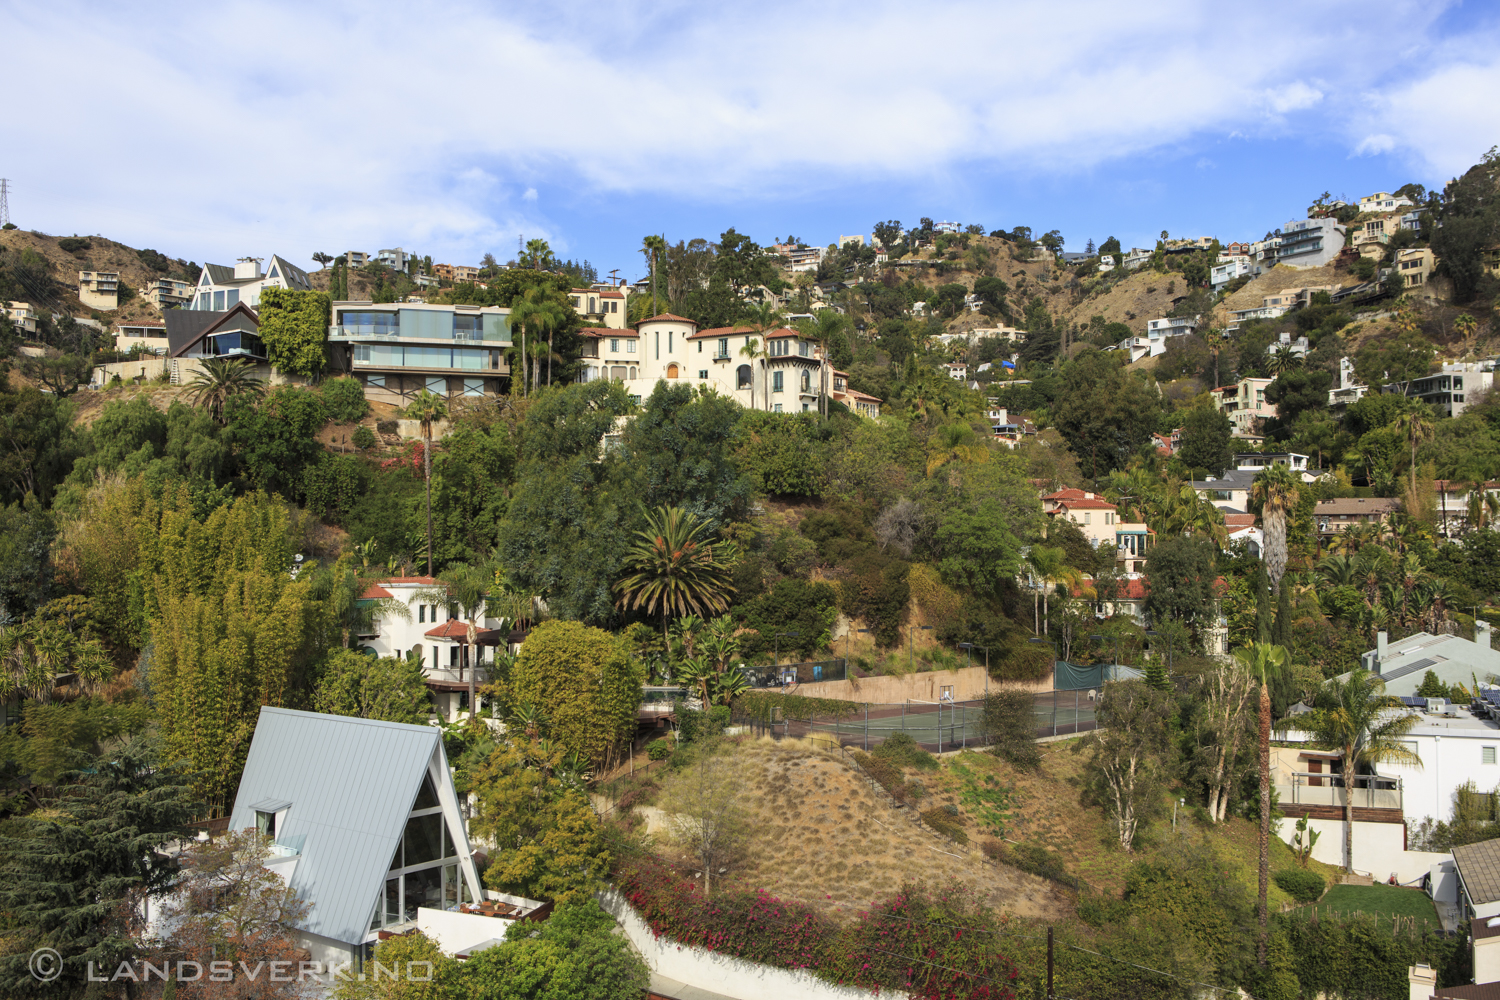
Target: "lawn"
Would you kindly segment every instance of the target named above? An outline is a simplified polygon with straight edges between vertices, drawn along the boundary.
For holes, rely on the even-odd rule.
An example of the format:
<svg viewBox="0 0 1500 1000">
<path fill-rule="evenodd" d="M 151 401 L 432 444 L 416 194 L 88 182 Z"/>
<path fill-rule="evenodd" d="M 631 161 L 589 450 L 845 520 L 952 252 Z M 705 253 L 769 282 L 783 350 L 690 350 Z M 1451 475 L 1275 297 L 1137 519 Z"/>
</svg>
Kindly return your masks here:
<svg viewBox="0 0 1500 1000">
<path fill-rule="evenodd" d="M 1347 915 L 1359 912 L 1374 914 L 1387 919 L 1402 917 L 1416 921 L 1419 928 L 1425 922 L 1432 931 L 1441 931 L 1441 925 L 1432 902 L 1424 892 L 1410 888 L 1380 885 L 1366 886 L 1338 885 L 1331 888 L 1316 905 L 1320 915 Z"/>
</svg>

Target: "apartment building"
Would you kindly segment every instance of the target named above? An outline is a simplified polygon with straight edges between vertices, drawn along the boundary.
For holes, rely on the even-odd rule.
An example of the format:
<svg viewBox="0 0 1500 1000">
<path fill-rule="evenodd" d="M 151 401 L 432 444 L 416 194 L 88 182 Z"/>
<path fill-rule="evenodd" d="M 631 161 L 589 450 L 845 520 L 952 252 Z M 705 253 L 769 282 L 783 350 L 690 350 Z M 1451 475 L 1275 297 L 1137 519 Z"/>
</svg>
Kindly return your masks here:
<svg viewBox="0 0 1500 1000">
<path fill-rule="evenodd" d="M 1330 218 L 1291 220 L 1283 226 L 1279 234 L 1280 242 L 1275 251 L 1278 266 L 1291 266 L 1301 268 L 1318 267 L 1332 261 L 1344 247 L 1346 228 Z"/>
<path fill-rule="evenodd" d="M 1265 392 L 1273 380 L 1266 378 L 1251 378 L 1247 377 L 1234 384 L 1221 387 L 1215 390 L 1215 401 L 1218 409 L 1231 419 L 1234 437 L 1247 437 L 1256 436 L 1259 422 L 1276 416 L 1276 406 L 1265 401 Z"/>
<path fill-rule="evenodd" d="M 1419 248 L 1413 247 L 1397 251 L 1394 265 L 1406 288 L 1417 288 L 1427 285 L 1438 260 L 1429 248 Z"/>
<path fill-rule="evenodd" d="M 126 322 L 115 323 L 115 350 L 125 352 L 137 347 L 143 348 L 157 354 L 167 354 L 168 344 L 166 322 Z"/>
<path fill-rule="evenodd" d="M 1216 290 L 1239 277 L 1252 275 L 1253 271 L 1252 259 L 1248 255 L 1220 256 L 1220 262 L 1211 269 L 1210 284 Z"/>
<path fill-rule="evenodd" d="M 588 287 L 571 289 L 570 300 L 574 309 L 589 325 L 618 330 L 625 328 L 627 318 L 628 288 L 622 283 L 619 287 L 605 281 Z"/>
<path fill-rule="evenodd" d="M 7 317 L 15 327 L 24 336 L 35 336 L 38 332 L 40 318 L 38 313 L 29 303 L 17 301 L 10 301 L 4 310 Z"/>
<path fill-rule="evenodd" d="M 371 258 L 369 254 L 364 251 L 346 251 L 343 255 L 346 259 L 345 264 L 351 268 L 355 268 L 363 266 L 369 263 Z"/>
<path fill-rule="evenodd" d="M 761 332 L 746 326 L 700 329 L 693 320 L 664 313 L 640 322 L 635 330 L 593 327 L 583 332 L 586 339 L 584 381 L 608 377 L 623 382 L 628 392 L 639 401 L 650 394 L 658 381 L 688 380 L 702 388 L 710 388 L 748 408 L 787 413 L 817 411 L 822 392 L 829 391 L 830 369 L 814 342 L 793 329 L 785 328 Z"/>
<path fill-rule="evenodd" d="M 1439 372 L 1415 380 L 1388 383 L 1380 390 L 1385 393 L 1405 395 L 1422 399 L 1440 416 L 1458 416 L 1463 413 L 1474 394 L 1490 390 L 1495 382 L 1493 368 L 1485 368 L 1483 363 L 1461 362 L 1443 364 Z"/>
<path fill-rule="evenodd" d="M 1201 322 L 1201 316 L 1160 318 L 1148 321 L 1146 335 L 1149 347 L 1149 355 L 1154 356 L 1162 354 L 1165 350 L 1167 340 L 1173 337 L 1191 335 L 1197 332 Z"/>
<path fill-rule="evenodd" d="M 195 286 L 190 282 L 168 278 L 159 278 L 150 282 L 140 290 L 141 297 L 159 310 L 164 310 L 184 306 L 193 300 L 195 293 Z"/>
<path fill-rule="evenodd" d="M 400 247 L 392 249 L 381 249 L 375 257 L 375 262 L 392 270 L 404 273 L 408 270 L 409 264 L 413 258 Z"/>
<path fill-rule="evenodd" d="M 205 265 L 196 288 L 196 294 L 188 308 L 193 310 L 223 312 L 232 309 L 236 304 L 243 303 L 253 308 L 258 307 L 261 291 L 266 288 L 284 288 L 294 290 L 312 290 L 311 282 L 306 272 L 276 255 L 271 255 L 269 268 L 262 273 L 260 258 L 243 257 L 232 267 L 210 263 Z"/>
<path fill-rule="evenodd" d="M 79 271 L 78 296 L 83 305 L 89 308 L 108 311 L 118 309 L 118 301 L 119 273 L 114 272 Z"/>
<path fill-rule="evenodd" d="M 333 366 L 361 379 L 368 399 L 402 405 L 423 390 L 448 397 L 496 395 L 507 389 L 511 370 L 504 353 L 511 347 L 509 309 L 491 306 L 441 305 L 408 302 L 378 304 L 366 301 L 334 301 L 329 337 Z"/>
</svg>

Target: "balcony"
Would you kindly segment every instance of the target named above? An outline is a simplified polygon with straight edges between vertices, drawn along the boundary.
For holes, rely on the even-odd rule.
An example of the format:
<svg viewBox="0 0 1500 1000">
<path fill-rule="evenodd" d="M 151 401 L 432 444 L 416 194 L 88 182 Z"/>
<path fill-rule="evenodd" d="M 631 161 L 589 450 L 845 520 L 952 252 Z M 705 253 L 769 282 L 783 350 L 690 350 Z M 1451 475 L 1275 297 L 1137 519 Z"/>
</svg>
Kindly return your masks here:
<svg viewBox="0 0 1500 1000">
<path fill-rule="evenodd" d="M 424 667 L 423 672 L 424 678 L 429 684 L 444 685 L 467 686 L 472 673 L 476 687 L 489 683 L 489 668 L 485 663 L 471 669 L 450 666 L 434 667 Z"/>
<path fill-rule="evenodd" d="M 1358 821 L 1400 821 L 1403 807 L 1402 779 L 1382 776 L 1357 776 L 1352 779 L 1354 787 L 1346 789 L 1344 776 L 1339 774 L 1307 772 L 1282 772 L 1276 785 L 1279 803 L 1282 810 L 1287 816 L 1340 819 L 1349 795 Z"/>
</svg>

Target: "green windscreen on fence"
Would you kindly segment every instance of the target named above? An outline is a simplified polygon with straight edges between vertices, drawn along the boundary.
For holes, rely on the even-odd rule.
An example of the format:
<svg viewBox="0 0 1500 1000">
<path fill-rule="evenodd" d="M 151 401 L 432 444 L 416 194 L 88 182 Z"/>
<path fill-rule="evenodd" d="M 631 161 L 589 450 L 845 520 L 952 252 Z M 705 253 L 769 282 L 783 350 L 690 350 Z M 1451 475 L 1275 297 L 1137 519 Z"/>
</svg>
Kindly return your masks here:
<svg viewBox="0 0 1500 1000">
<path fill-rule="evenodd" d="M 1116 664 L 1075 665 L 1061 660 L 1057 660 L 1054 681 L 1054 689 L 1060 691 L 1069 691 L 1099 689 L 1106 681 L 1113 680 L 1140 679 L 1144 673 L 1137 668 Z"/>
</svg>

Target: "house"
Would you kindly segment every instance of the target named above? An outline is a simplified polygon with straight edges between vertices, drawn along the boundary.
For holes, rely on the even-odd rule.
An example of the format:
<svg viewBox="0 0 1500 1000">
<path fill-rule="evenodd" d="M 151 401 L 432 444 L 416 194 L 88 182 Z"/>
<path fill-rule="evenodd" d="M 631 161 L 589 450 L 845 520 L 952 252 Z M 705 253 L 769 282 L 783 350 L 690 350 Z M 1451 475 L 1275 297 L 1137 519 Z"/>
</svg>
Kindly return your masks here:
<svg viewBox="0 0 1500 1000">
<path fill-rule="evenodd" d="M 1244 256 L 1248 257 L 1252 251 L 1251 244 L 1244 242 L 1232 242 L 1221 247 L 1221 252 L 1220 261 L 1239 256 Z"/>
<path fill-rule="evenodd" d="M 1038 432 L 1035 424 L 1028 419 L 1013 417 L 1009 414 L 1007 408 L 992 405 L 987 411 L 986 415 L 991 424 L 995 438 L 1012 450 L 1017 444 L 1027 436 L 1033 436 Z"/>
<path fill-rule="evenodd" d="M 1469 505 L 1471 501 L 1500 503 L 1500 482 L 1488 481 L 1482 484 L 1459 481 L 1435 480 L 1434 485 L 1437 495 L 1437 510 L 1439 521 L 1439 533 L 1446 538 L 1462 535 L 1469 527 Z"/>
<path fill-rule="evenodd" d="M 1500 653 L 1490 648 L 1492 629 L 1489 622 L 1481 618 L 1475 620 L 1475 638 L 1470 640 L 1457 635 L 1435 635 L 1425 632 L 1419 632 L 1392 643 L 1385 632 L 1377 632 L 1375 648 L 1362 654 L 1361 667 L 1380 676 L 1385 685 L 1385 694 L 1395 697 L 1415 696 L 1429 670 L 1444 684 L 1475 687 L 1475 678 L 1483 680 L 1500 673 Z M 1500 769 L 1495 778 L 1500 781 Z"/>
<path fill-rule="evenodd" d="M 588 288 L 571 290 L 570 300 L 574 310 L 592 326 L 598 326 L 610 329 L 620 330 L 626 328 L 627 312 L 627 291 L 624 285 L 617 287 L 607 282 L 595 284 Z"/>
<path fill-rule="evenodd" d="M 1273 379 L 1246 377 L 1233 384 L 1220 387 L 1214 391 L 1215 402 L 1218 409 L 1230 419 L 1235 437 L 1242 437 L 1257 431 L 1261 421 L 1275 417 L 1277 413 L 1275 405 L 1265 401 L 1265 393 Z"/>
<path fill-rule="evenodd" d="M 1492 275 L 1496 277 L 1500 277 L 1500 244 L 1496 244 L 1485 249 L 1482 253 L 1482 259 L 1485 270 Z"/>
<path fill-rule="evenodd" d="M 11 322 L 23 335 L 37 335 L 40 316 L 29 303 L 17 301 L 10 301 L 4 310 L 6 316 Z"/>
<path fill-rule="evenodd" d="M 392 249 L 381 249 L 374 258 L 375 263 L 386 267 L 394 271 L 405 273 L 412 258 L 400 247 Z"/>
<path fill-rule="evenodd" d="M 1250 556 L 1259 558 L 1264 546 L 1264 534 L 1262 528 L 1258 526 L 1255 515 L 1230 508 L 1221 507 L 1226 531 L 1226 542 L 1230 544 L 1243 542 Z"/>
<path fill-rule="evenodd" d="M 866 239 L 865 235 L 839 236 L 837 245 L 841 249 L 847 245 L 865 246 Z"/>
<path fill-rule="evenodd" d="M 1210 274 L 1210 285 L 1216 291 L 1236 278 L 1253 275 L 1253 262 L 1248 255 L 1225 256 L 1221 255 L 1219 262 L 1212 267 Z"/>
<path fill-rule="evenodd" d="M 370 263 L 371 258 L 369 254 L 365 252 L 355 251 L 346 251 L 343 255 L 347 266 L 352 269 L 364 266 Z"/>
<path fill-rule="evenodd" d="M 372 959 L 375 944 L 387 936 L 419 928 L 450 954 L 466 954 L 501 938 L 513 921 L 546 914 L 542 903 L 488 892 L 482 887 L 439 728 L 262 707 L 229 818 L 230 829 L 255 831 L 272 840 L 267 866 L 310 906 L 296 933 L 313 962 L 344 965 L 356 972 Z M 505 917 L 483 915 L 474 904 L 503 900 Z"/>
<path fill-rule="evenodd" d="M 361 379 L 367 398 L 402 406 L 423 389 L 444 396 L 480 397 L 498 395 L 508 385 L 511 372 L 505 352 L 511 347 L 510 310 L 503 307 L 414 303 L 375 303 L 367 301 L 338 301 L 333 304 L 328 340 L 332 367 Z"/>
<path fill-rule="evenodd" d="M 1423 225 L 1423 218 L 1425 211 L 1419 209 L 1415 209 L 1400 216 L 1400 228 L 1416 231 L 1420 231 Z"/>
<path fill-rule="evenodd" d="M 1182 439 L 1182 428 L 1174 428 L 1169 434 L 1152 433 L 1152 437 L 1155 442 L 1157 453 L 1165 457 L 1169 457 L 1180 450 Z"/>
<path fill-rule="evenodd" d="M 1165 352 L 1167 340 L 1172 337 L 1195 334 L 1202 320 L 1198 315 L 1190 317 L 1163 317 L 1148 321 L 1146 333 L 1148 356 L 1158 356 Z"/>
<path fill-rule="evenodd" d="M 1314 517 L 1320 541 L 1325 544 L 1353 525 L 1385 524 L 1393 514 L 1401 510 L 1401 501 L 1391 498 L 1366 498 L 1356 497 L 1319 501 L 1315 504 Z"/>
<path fill-rule="evenodd" d="M 1359 199 L 1359 213 L 1378 213 L 1391 212 L 1401 208 L 1411 208 L 1415 205 L 1410 199 L 1404 196 L 1395 196 L 1388 192 L 1377 192 Z"/>
<path fill-rule="evenodd" d="M 955 363 L 945 363 L 945 369 L 949 377 L 957 381 L 963 382 L 967 381 L 968 373 L 968 366 L 963 363 Z"/>
<path fill-rule="evenodd" d="M 1201 481 L 1192 481 L 1191 486 L 1203 499 L 1207 500 L 1217 508 L 1225 512 L 1233 511 L 1237 513 L 1247 509 L 1254 479 L 1257 473 L 1246 470 L 1230 470 L 1219 476 L 1211 476 Z"/>
<path fill-rule="evenodd" d="M 433 268 L 433 274 L 440 280 L 454 284 L 462 282 L 477 282 L 479 268 L 465 265 L 435 264 Z"/>
<path fill-rule="evenodd" d="M 231 308 L 219 312 L 188 309 L 173 309 L 164 314 L 168 354 L 170 358 L 202 359 L 234 356 L 260 365 L 266 363 L 266 351 L 258 335 L 259 315 L 242 300 Z"/>
<path fill-rule="evenodd" d="M 1267 355 L 1275 355 L 1284 349 L 1289 350 L 1293 357 L 1305 358 L 1311 349 L 1310 341 L 1305 335 L 1293 339 L 1288 332 L 1283 331 L 1278 335 L 1278 340 L 1267 346 Z"/>
<path fill-rule="evenodd" d="M 1392 382 L 1381 387 L 1381 392 L 1411 396 L 1422 399 L 1439 415 L 1456 417 L 1462 414 L 1471 401 L 1477 401 L 1479 396 L 1493 387 L 1495 373 L 1482 362 L 1443 363 L 1438 373 L 1409 381 Z"/>
<path fill-rule="evenodd" d="M 1352 244 L 1361 255 L 1378 260 L 1384 256 L 1385 248 L 1395 231 L 1400 228 L 1399 219 L 1393 217 L 1389 219 L 1380 219 L 1368 220 L 1356 229 L 1353 235 Z"/>
<path fill-rule="evenodd" d="M 150 282 L 140 290 L 141 297 L 162 311 L 182 306 L 192 301 L 195 293 L 195 287 L 192 283 L 173 278 L 159 278 Z"/>
<path fill-rule="evenodd" d="M 1354 374 L 1354 362 L 1347 356 L 1340 359 L 1337 383 L 1329 392 L 1328 407 L 1340 410 L 1359 400 L 1369 391 L 1369 387 L 1358 381 Z"/>
<path fill-rule="evenodd" d="M 1137 269 L 1154 255 L 1154 249 L 1138 248 L 1133 248 L 1123 256 L 1122 265 L 1129 270 Z"/>
<path fill-rule="evenodd" d="M 1100 618 L 1126 614 L 1141 626 L 1148 626 L 1150 621 L 1146 608 L 1150 592 L 1149 582 L 1137 567 L 1128 567 L 1124 573 L 1113 580 L 1111 585 L 1099 580 L 1090 580 L 1096 591 L 1095 612 Z M 1220 612 L 1216 611 L 1210 625 L 1203 630 L 1202 637 L 1205 650 L 1211 655 L 1221 655 L 1226 651 L 1227 633 L 1227 621 Z M 1216 603 L 1223 593 L 1226 585 L 1222 579 L 1215 584 Z"/>
<path fill-rule="evenodd" d="M 486 650 L 511 647 L 511 633 L 504 618 L 491 618 L 482 607 L 476 617 L 476 649 L 467 650 L 468 626 L 441 598 L 444 588 L 434 577 L 393 577 L 373 583 L 361 596 L 361 601 L 393 600 L 407 607 L 407 616 L 387 613 L 372 621 L 358 637 L 361 650 L 380 657 L 419 657 L 437 716 L 445 722 L 460 721 L 469 714 L 469 687 L 488 684 L 494 659 Z"/>
<path fill-rule="evenodd" d="M 108 311 L 118 309 L 119 272 L 79 271 L 78 296 L 83 305 L 89 308 Z"/>
<path fill-rule="evenodd" d="M 294 290 L 312 290 L 310 280 L 306 272 L 296 267 L 277 255 L 271 255 L 269 268 L 263 274 L 260 258 L 242 257 L 233 268 L 215 264 L 205 264 L 196 289 L 196 297 L 186 308 L 204 311 L 223 312 L 242 302 L 252 308 L 258 306 L 261 291 L 265 288 L 284 288 Z"/>
<path fill-rule="evenodd" d="M 849 387 L 847 374 L 836 369 L 831 369 L 832 385 L 832 398 L 846 406 L 850 411 L 858 415 L 872 419 L 878 418 L 880 414 L 881 400 L 877 397 L 872 396 Z"/>
<path fill-rule="evenodd" d="M 709 387 L 749 408 L 767 408 L 774 412 L 807 412 L 817 410 L 831 371 L 816 342 L 794 329 L 782 328 L 762 332 L 747 326 L 699 329 L 695 321 L 668 313 L 638 322 L 636 330 L 593 329 L 599 364 L 586 367 L 585 379 L 609 377 L 620 380 L 637 400 L 649 395 L 659 380 L 690 380 L 701 388 Z"/>
<path fill-rule="evenodd" d="M 945 221 L 943 222 L 935 222 L 932 227 L 932 231 L 936 234 L 938 233 L 959 234 L 962 230 L 962 223 Z"/>
<path fill-rule="evenodd" d="M 1138 553 L 1144 558 L 1145 544 L 1138 545 L 1133 537 L 1122 543 L 1121 535 L 1140 536 L 1143 544 L 1148 531 L 1145 525 L 1122 522 L 1119 518 L 1117 505 L 1111 503 L 1094 493 L 1072 488 L 1067 488 L 1041 497 L 1044 512 L 1049 518 L 1064 517 L 1073 522 L 1095 547 L 1105 544 L 1130 550 L 1132 557 Z"/>
<path fill-rule="evenodd" d="M 1445 987 L 1428 994 L 1438 1000 L 1487 1000 L 1500 995 L 1500 840 L 1494 839 L 1455 847 L 1453 851 L 1453 867 L 1456 877 L 1457 903 L 1461 916 L 1468 919 L 1474 985 Z M 1413 987 L 1412 998 L 1417 997 L 1417 990 Z"/>
<path fill-rule="evenodd" d="M 1394 263 L 1395 269 L 1402 279 L 1404 288 L 1414 288 L 1425 286 L 1431 276 L 1437 261 L 1430 248 L 1409 247 L 1397 251 Z"/>
<path fill-rule="evenodd" d="M 165 354 L 168 348 L 166 326 L 165 322 L 120 322 L 115 324 L 115 350 L 126 352 L 138 346 L 154 353 Z"/>
<path fill-rule="evenodd" d="M 1330 218 L 1292 220 L 1285 224 L 1279 232 L 1280 242 L 1275 251 L 1275 260 L 1278 266 L 1290 266 L 1300 268 L 1319 267 L 1333 260 L 1345 245 L 1345 227 Z"/>
</svg>

